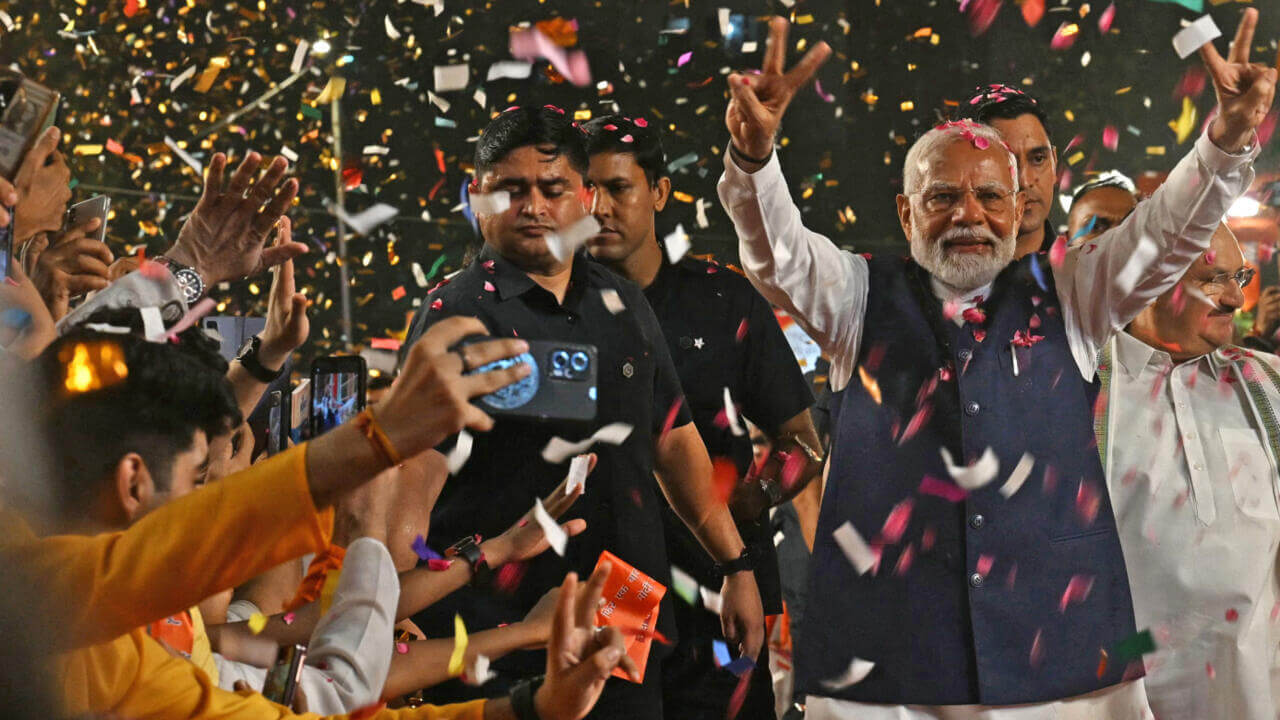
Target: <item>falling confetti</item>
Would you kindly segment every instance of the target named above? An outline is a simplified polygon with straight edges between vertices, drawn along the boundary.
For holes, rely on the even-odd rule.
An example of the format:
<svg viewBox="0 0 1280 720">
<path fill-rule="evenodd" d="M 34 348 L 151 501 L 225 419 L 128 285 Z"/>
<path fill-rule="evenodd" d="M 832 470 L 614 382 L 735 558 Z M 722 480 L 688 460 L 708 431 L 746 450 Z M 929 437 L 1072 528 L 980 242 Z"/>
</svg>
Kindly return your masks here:
<svg viewBox="0 0 1280 720">
<path fill-rule="evenodd" d="M 448 663 L 448 673 L 450 677 L 456 677 L 461 675 L 464 669 L 464 659 L 468 644 L 468 637 L 466 628 L 461 616 L 455 613 L 454 625 L 455 631 L 454 646 Z"/>
</svg>

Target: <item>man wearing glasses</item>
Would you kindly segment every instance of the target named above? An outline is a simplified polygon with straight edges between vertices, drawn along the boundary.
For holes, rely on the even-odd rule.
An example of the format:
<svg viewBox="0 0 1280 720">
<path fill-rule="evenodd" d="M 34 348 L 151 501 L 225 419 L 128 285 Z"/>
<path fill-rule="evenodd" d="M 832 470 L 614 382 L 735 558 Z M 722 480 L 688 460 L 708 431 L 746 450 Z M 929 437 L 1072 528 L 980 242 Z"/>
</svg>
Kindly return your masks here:
<svg viewBox="0 0 1280 720">
<path fill-rule="evenodd" d="M 1147 307 L 1104 348 L 1098 372 L 1106 395 L 1098 404 L 1098 439 L 1129 578 L 1137 627 L 1151 630 L 1157 650 L 1145 657 L 1147 694 L 1153 711 L 1163 720 L 1190 718 L 1275 718 L 1278 706 L 1271 684 L 1277 633 L 1277 547 L 1280 542 L 1280 521 L 1276 493 L 1280 432 L 1275 408 L 1280 407 L 1280 364 L 1275 356 L 1232 346 L 1234 312 L 1244 304 L 1242 289 L 1254 278 L 1231 231 L 1222 223 L 1213 236 L 1209 250 L 1196 260 L 1175 286 Z"/>
</svg>

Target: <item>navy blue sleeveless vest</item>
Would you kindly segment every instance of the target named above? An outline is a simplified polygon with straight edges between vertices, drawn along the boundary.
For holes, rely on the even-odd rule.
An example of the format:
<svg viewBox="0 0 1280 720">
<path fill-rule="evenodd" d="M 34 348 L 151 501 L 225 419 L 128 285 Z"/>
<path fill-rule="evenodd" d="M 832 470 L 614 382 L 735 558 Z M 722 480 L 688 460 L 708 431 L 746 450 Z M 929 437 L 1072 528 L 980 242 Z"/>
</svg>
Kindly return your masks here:
<svg viewBox="0 0 1280 720">
<path fill-rule="evenodd" d="M 879 398 L 856 369 L 847 387 L 833 398 L 831 467 L 820 514 L 807 594 L 808 606 L 794 654 L 797 692 L 862 702 L 898 704 L 1020 704 L 1067 698 L 1109 686 L 1142 673 L 1140 664 L 1119 658 L 1114 648 L 1136 631 L 1126 571 L 1092 428 L 1096 382 L 1085 382 L 1072 358 L 1051 273 L 1044 265 L 1043 290 L 1031 272 L 1032 255 L 1002 271 L 985 303 L 984 334 L 944 319 L 925 272 L 910 260 L 886 257 L 869 260 L 870 284 L 858 364 L 878 386 Z M 972 464 L 989 446 L 1000 459 L 994 481 L 960 498 L 939 451 L 947 447 L 956 463 Z M 876 568 L 859 576 L 831 536 L 847 520 L 882 555 Z M 876 663 L 863 681 L 846 687 L 832 687 L 855 657 Z M 1007 498 L 1000 490 L 1026 452 L 1035 462 L 1021 489 Z M 1017 332 L 1042 338 L 1029 346 L 1011 345 Z"/>
</svg>

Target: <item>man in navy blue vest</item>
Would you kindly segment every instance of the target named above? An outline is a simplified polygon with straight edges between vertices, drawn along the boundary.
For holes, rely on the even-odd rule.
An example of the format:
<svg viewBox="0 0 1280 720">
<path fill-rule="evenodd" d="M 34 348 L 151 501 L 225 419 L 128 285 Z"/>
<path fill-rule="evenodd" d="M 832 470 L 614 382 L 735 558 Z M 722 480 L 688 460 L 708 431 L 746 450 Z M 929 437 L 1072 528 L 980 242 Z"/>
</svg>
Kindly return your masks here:
<svg viewBox="0 0 1280 720">
<path fill-rule="evenodd" d="M 1209 43 L 1200 50 L 1218 91 L 1218 116 L 1160 189 L 1090 252 L 1073 248 L 1060 257 L 1030 254 L 1015 262 L 1016 236 L 1024 210 L 1015 157 L 992 127 L 967 121 L 941 125 L 922 136 L 907 154 L 897 209 L 912 258 L 862 258 L 804 227 L 772 149 L 786 105 L 831 52 L 823 42 L 784 74 L 787 23 L 774 19 L 762 75 L 732 75 L 726 121 L 733 139 L 718 193 L 738 232 L 742 267 L 764 296 L 792 313 L 832 359 L 832 450 L 810 573 L 809 606 L 795 649 L 796 684 L 811 718 L 1138 718 L 1148 714 L 1140 660 L 1131 651 L 1135 627 L 1124 563 L 1092 431 L 1097 350 L 1203 253 L 1226 210 L 1250 185 L 1257 148 L 1255 128 L 1272 106 L 1277 71 L 1247 62 L 1257 11 L 1247 9 L 1230 58 L 1224 60 Z"/>
</svg>

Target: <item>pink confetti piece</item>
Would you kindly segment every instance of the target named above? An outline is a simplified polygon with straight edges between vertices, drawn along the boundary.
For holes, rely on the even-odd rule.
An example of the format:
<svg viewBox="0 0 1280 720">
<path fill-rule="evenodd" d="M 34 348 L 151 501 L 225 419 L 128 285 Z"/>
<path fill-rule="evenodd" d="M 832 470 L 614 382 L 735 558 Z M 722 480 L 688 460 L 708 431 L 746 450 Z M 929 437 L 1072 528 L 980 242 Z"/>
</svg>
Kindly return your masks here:
<svg viewBox="0 0 1280 720">
<path fill-rule="evenodd" d="M 630 134 L 626 134 L 620 138 L 620 141 L 624 143 L 630 143 L 634 142 L 634 137 Z"/>
<path fill-rule="evenodd" d="M 966 13 L 971 36 L 977 37 L 985 33 L 994 21 L 1002 6 L 1003 0 L 962 0 L 959 11 Z"/>
<path fill-rule="evenodd" d="M 509 39 L 509 50 L 514 58 L 531 62 L 540 58 L 548 60 L 559 73 L 577 87 L 583 87 L 591 83 L 591 73 L 586 55 L 581 51 L 567 51 L 557 45 L 548 37 L 536 28 L 512 32 Z M 550 107 L 563 113 L 562 108 Z"/>
<path fill-rule="evenodd" d="M 1014 562 L 1006 578 L 1006 588 L 1013 589 L 1015 585 L 1018 567 L 1017 563 Z"/>
<path fill-rule="evenodd" d="M 735 334 L 735 342 L 742 342 L 746 336 L 749 328 L 749 322 L 747 318 L 743 318 L 741 321 Z"/>
<path fill-rule="evenodd" d="M 1029 655 L 1029 662 L 1032 667 L 1038 666 L 1043 660 L 1045 652 L 1042 639 L 1042 630 L 1037 630 L 1032 643 Z"/>
<path fill-rule="evenodd" d="M 642 128 L 648 128 L 648 123 L 646 119 L 642 117 L 637 117 L 632 121 L 635 126 Z"/>
<path fill-rule="evenodd" d="M 679 56 L 677 63 L 677 67 L 681 67 L 691 61 L 693 55 L 693 51 L 687 51 Z"/>
<path fill-rule="evenodd" d="M 409 645 L 404 642 L 400 642 L 396 643 L 396 653 L 403 654 L 407 654 L 409 650 Z"/>
<path fill-rule="evenodd" d="M 1108 33 L 1114 21 L 1116 12 L 1115 2 L 1112 2 L 1100 15 L 1098 23 L 1098 28 L 1102 34 Z"/>
<path fill-rule="evenodd" d="M 1101 495 L 1097 488 L 1081 479 L 1075 501 L 1075 509 L 1078 517 L 1083 525 L 1088 526 L 1092 524 L 1096 518 L 1100 508 L 1101 500 Z"/>
<path fill-rule="evenodd" d="M 452 564 L 454 561 L 440 558 L 432 558 L 427 560 L 428 569 L 431 571 L 436 572 L 447 570 Z"/>
<path fill-rule="evenodd" d="M 922 532 L 921 541 L 921 550 L 927 552 L 932 548 L 936 540 L 936 529 L 932 527 L 928 527 Z"/>
<path fill-rule="evenodd" d="M 835 97 L 833 93 L 825 92 L 822 87 L 820 80 L 815 79 L 814 86 L 817 94 L 824 102 L 831 103 L 835 102 Z"/>
<path fill-rule="evenodd" d="M 881 536 L 887 543 L 896 544 L 901 538 L 909 523 L 913 507 L 913 501 L 909 498 L 896 504 L 887 517 L 881 531 Z"/>
<path fill-rule="evenodd" d="M 1207 661 L 1205 667 L 1208 678 L 1212 680 L 1216 678 L 1216 672 L 1212 663 Z"/>
<path fill-rule="evenodd" d="M 1073 23 L 1063 22 L 1055 33 L 1050 44 L 1051 49 L 1056 51 L 1069 49 L 1075 42 L 1079 34 L 1078 26 Z"/>
<path fill-rule="evenodd" d="M 939 497 L 950 502 L 962 502 L 967 496 L 967 492 L 954 484 L 926 475 L 922 480 L 918 489 L 921 494 Z"/>
<path fill-rule="evenodd" d="M 908 543 L 903 550 L 898 559 L 893 571 L 894 575 L 900 577 L 906 574 L 910 569 L 914 561 L 915 553 L 913 544 Z"/>
<path fill-rule="evenodd" d="M 979 556 L 975 568 L 976 572 L 984 577 L 989 575 L 995 560 L 994 556 L 984 554 Z"/>
<path fill-rule="evenodd" d="M 1060 268 L 1064 262 L 1067 248 L 1067 237 L 1060 235 L 1054 242 L 1049 252 L 1049 260 L 1052 267 L 1056 268 Z"/>
<path fill-rule="evenodd" d="M 1119 133 L 1115 126 L 1109 125 L 1103 129 L 1103 144 L 1105 148 L 1113 152 L 1117 150 L 1118 146 Z"/>
<path fill-rule="evenodd" d="M 287 625 L 291 625 L 296 619 L 296 614 L 293 612 L 287 612 L 282 617 L 282 621 Z"/>
<path fill-rule="evenodd" d="M 1071 578 L 1060 600 L 1059 608 L 1061 613 L 1065 613 L 1068 606 L 1073 603 L 1080 603 L 1084 601 L 1090 593 L 1094 580 L 1092 576 L 1077 574 Z"/>
<path fill-rule="evenodd" d="M 434 311 L 442 309 L 443 304 L 441 299 L 437 298 L 430 305 L 430 309 Z"/>
<path fill-rule="evenodd" d="M 495 292 L 496 290 L 495 286 L 489 281 L 485 281 L 483 287 L 485 291 L 490 292 Z"/>
<path fill-rule="evenodd" d="M 1239 618 L 1239 614 L 1237 610 L 1233 608 L 1229 608 L 1225 614 L 1225 620 L 1232 623 L 1236 622 Z"/>
</svg>

